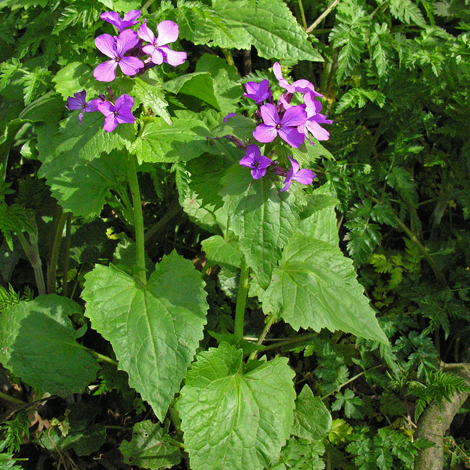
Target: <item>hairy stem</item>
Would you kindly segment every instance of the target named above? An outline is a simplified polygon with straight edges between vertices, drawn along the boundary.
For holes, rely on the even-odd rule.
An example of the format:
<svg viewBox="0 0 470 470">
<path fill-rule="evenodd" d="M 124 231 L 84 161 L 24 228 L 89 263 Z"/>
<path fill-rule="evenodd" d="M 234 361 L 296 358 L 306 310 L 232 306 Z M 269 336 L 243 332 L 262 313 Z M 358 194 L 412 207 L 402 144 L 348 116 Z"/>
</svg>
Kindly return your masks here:
<svg viewBox="0 0 470 470">
<path fill-rule="evenodd" d="M 140 191 L 137 174 L 135 158 L 133 155 L 129 155 L 128 164 L 128 180 L 132 198 L 134 215 L 134 224 L 136 243 L 136 257 L 137 275 L 144 285 L 147 283 L 145 264 L 145 238 L 142 207 Z"/>
<path fill-rule="evenodd" d="M 243 336 L 244 320 L 245 309 L 249 286 L 249 268 L 246 262 L 244 256 L 242 259 L 240 279 L 239 283 L 235 316 L 235 324 L 234 333 L 235 337 L 238 341 L 242 340 Z"/>
</svg>

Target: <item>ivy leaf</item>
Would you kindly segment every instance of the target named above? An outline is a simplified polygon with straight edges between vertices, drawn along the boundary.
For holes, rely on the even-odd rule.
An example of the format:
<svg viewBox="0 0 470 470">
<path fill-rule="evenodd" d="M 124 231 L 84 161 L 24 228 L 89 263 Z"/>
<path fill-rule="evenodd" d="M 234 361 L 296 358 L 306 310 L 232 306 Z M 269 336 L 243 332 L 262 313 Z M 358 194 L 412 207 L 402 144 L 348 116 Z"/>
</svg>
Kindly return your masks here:
<svg viewBox="0 0 470 470">
<path fill-rule="evenodd" d="M 245 168 L 235 164 L 227 173 L 222 182 L 224 186 L 222 190 L 225 202 L 224 207 L 230 216 L 230 228 L 239 238 L 240 250 L 244 253 L 248 266 L 253 269 L 260 286 L 264 289 L 269 285 L 273 270 L 281 256 L 282 249 L 298 224 L 303 196 L 302 190 L 280 193 L 278 189 L 269 178 L 253 179 L 250 172 Z"/>
<path fill-rule="evenodd" d="M 289 435 L 292 426 L 295 394 L 292 381 L 295 374 L 287 365 L 287 357 L 278 357 L 268 362 L 259 362 L 248 371 L 243 372 L 243 352 L 222 341 L 218 349 L 212 348 L 198 355 L 186 378 L 186 382 L 176 406 L 182 420 L 181 427 L 184 433 L 185 450 L 189 453 L 191 466 L 195 470 L 218 470 L 228 468 L 246 468 L 252 470 L 262 470 L 277 456 Z"/>
<path fill-rule="evenodd" d="M 87 304 L 85 314 L 91 319 L 92 325 L 104 338 L 111 342 L 121 369 L 129 373 L 129 385 L 141 394 L 142 398 L 150 403 L 160 421 L 164 420 L 169 405 L 181 382 L 203 336 L 203 329 L 206 322 L 205 313 L 208 308 L 205 298 L 204 283 L 191 262 L 173 252 L 169 256 L 165 256 L 155 269 L 145 286 L 138 284 L 131 276 L 111 265 L 109 267 L 97 265 L 94 270 L 86 275 L 86 284 L 82 295 Z"/>
<path fill-rule="evenodd" d="M 40 296 L 29 302 L 24 301 L 5 309 L 0 318 L 0 362 L 14 374 L 32 386 L 45 391 L 65 397 L 73 393 L 82 393 L 87 385 L 95 379 L 99 366 L 95 359 L 75 340 L 81 335 L 73 327 L 69 317 L 74 314 L 81 313 L 82 309 L 77 303 L 64 297 L 53 294 Z"/>
<path fill-rule="evenodd" d="M 255 6 L 251 0 L 219 0 L 213 3 L 212 9 L 207 9 L 200 11 L 179 8 L 176 13 L 178 17 L 177 22 L 180 27 L 180 37 L 187 39 L 196 44 L 210 44 L 211 46 L 232 49 L 250 49 L 253 45 L 257 49 L 259 56 L 267 59 L 276 58 L 284 58 L 292 60 L 324 61 L 319 53 L 313 49 L 307 38 L 306 33 L 300 26 L 286 4 L 280 0 L 259 0 Z"/>
<path fill-rule="evenodd" d="M 171 444 L 165 440 L 165 431 L 159 424 L 155 424 L 148 420 L 134 424 L 132 439 L 130 442 L 124 441 L 120 445 L 119 449 L 123 455 L 125 463 L 143 468 L 155 470 L 171 468 L 180 463 L 181 459 L 181 452 L 179 448 Z"/>
<path fill-rule="evenodd" d="M 388 344 L 388 340 L 379 325 L 362 287 L 358 282 L 350 259 L 343 255 L 340 249 L 320 240 L 313 240 L 296 233 L 285 246 L 279 268 L 274 269 L 272 282 L 261 299 L 265 311 L 271 311 L 275 315 L 282 318 L 296 330 L 300 328 L 311 328 L 316 331 L 326 328 L 333 332 L 338 330 L 354 334 L 363 338 L 376 340 Z"/>
</svg>

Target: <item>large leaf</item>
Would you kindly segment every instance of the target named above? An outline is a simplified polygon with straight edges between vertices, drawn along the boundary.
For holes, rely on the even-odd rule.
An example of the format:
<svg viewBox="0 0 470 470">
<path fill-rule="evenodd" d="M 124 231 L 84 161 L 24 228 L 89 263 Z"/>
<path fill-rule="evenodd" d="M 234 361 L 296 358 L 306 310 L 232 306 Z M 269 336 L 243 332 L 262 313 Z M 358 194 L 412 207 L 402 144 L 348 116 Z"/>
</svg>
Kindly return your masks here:
<svg viewBox="0 0 470 470">
<path fill-rule="evenodd" d="M 87 385 L 95 379 L 99 366 L 92 356 L 75 341 L 79 334 L 72 326 L 69 316 L 82 311 L 78 304 L 64 297 L 55 295 L 41 296 L 30 302 L 21 302 L 6 309 L 0 317 L 0 360 L 4 366 L 17 376 L 21 377 L 26 383 L 41 390 L 64 397 L 73 393 L 82 393 Z"/>
<path fill-rule="evenodd" d="M 126 179 L 127 170 L 126 161 L 128 157 L 125 152 L 117 151 L 110 154 L 105 154 L 91 161 L 82 162 L 64 169 L 47 163 L 41 167 L 41 175 L 46 177 L 47 183 L 51 188 L 52 193 L 64 210 L 72 212 L 74 216 L 90 217 L 99 215 L 111 190 L 121 188 Z"/>
<path fill-rule="evenodd" d="M 255 46 L 260 56 L 267 59 L 276 58 L 284 58 L 294 60 L 323 61 L 322 57 L 313 48 L 307 39 L 307 35 L 298 23 L 286 4 L 280 0 L 218 0 L 214 0 L 212 9 L 208 9 L 202 14 L 193 10 L 183 9 L 177 9 L 177 21 L 180 27 L 180 37 L 187 39 L 197 44 L 207 44 L 232 49 L 250 49 Z"/>
<path fill-rule="evenodd" d="M 247 372 L 243 371 L 243 350 L 237 350 L 226 343 L 221 343 L 218 349 L 213 348 L 198 355 L 197 360 L 189 371 L 177 405 L 182 421 L 181 427 L 184 432 L 185 450 L 189 453 L 192 470 L 240 470 L 244 469 L 261 470 L 277 455 L 288 438 L 293 421 L 293 414 L 295 394 L 292 381 L 295 372 L 287 366 L 287 358 L 276 357 L 273 361 L 261 363 Z"/>
<path fill-rule="evenodd" d="M 217 264 L 220 266 L 233 270 L 241 266 L 242 256 L 238 248 L 238 241 L 231 239 L 225 239 L 219 235 L 216 235 L 207 239 L 202 242 L 202 247 L 206 254 L 208 261 L 212 264 Z"/>
<path fill-rule="evenodd" d="M 151 108 L 156 115 L 161 116 L 168 125 L 172 125 L 171 118 L 167 110 L 168 103 L 166 102 L 165 97 L 161 84 L 145 76 L 135 78 L 134 83 L 133 92 L 147 108 Z"/>
<path fill-rule="evenodd" d="M 208 307 L 205 298 L 204 283 L 192 263 L 173 252 L 158 264 L 145 286 L 138 283 L 130 276 L 112 265 L 108 267 L 99 265 L 86 276 L 85 288 L 82 294 L 87 303 L 85 314 L 91 319 L 93 327 L 112 344 L 121 369 L 129 373 L 129 385 L 134 388 L 150 403 L 159 419 L 163 421 L 170 402 L 177 391 L 203 335 L 203 328 L 206 322 L 205 313 Z"/>
<path fill-rule="evenodd" d="M 272 282 L 262 298 L 264 310 L 272 312 L 286 321 L 296 330 L 300 328 L 311 328 L 317 331 L 327 327 L 330 331 L 339 330 L 365 338 L 387 343 L 389 342 L 381 329 L 365 295 L 363 287 L 358 283 L 351 259 L 345 257 L 340 249 L 328 243 L 296 234 L 290 240 L 284 249 L 280 266 L 274 270 Z"/>
<path fill-rule="evenodd" d="M 250 171 L 244 167 L 235 164 L 227 173 L 223 181 L 225 185 L 222 191 L 224 195 L 225 208 L 230 216 L 230 228 L 239 238 L 240 249 L 245 255 L 247 263 L 253 270 L 261 287 L 265 290 L 271 281 L 272 272 L 281 256 L 282 248 L 291 236 L 299 221 L 298 213 L 301 208 L 299 201 L 303 201 L 301 193 L 292 190 L 281 194 L 278 189 L 269 178 L 265 177 L 258 180 L 253 180 Z"/>
<path fill-rule="evenodd" d="M 139 163 L 146 162 L 150 163 L 187 161 L 197 157 L 209 151 L 209 130 L 204 122 L 200 120 L 195 113 L 193 119 L 181 118 L 175 118 L 172 125 L 167 124 L 160 117 L 153 122 L 147 124 L 132 145 L 132 150 L 136 155 Z"/>
</svg>

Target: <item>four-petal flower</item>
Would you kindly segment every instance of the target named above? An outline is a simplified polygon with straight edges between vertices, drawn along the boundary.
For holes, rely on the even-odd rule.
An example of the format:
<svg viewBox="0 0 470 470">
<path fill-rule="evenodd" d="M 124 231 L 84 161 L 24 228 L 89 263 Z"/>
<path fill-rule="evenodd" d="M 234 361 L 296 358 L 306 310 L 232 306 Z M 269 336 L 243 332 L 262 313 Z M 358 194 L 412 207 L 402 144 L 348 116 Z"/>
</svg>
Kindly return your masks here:
<svg viewBox="0 0 470 470">
<path fill-rule="evenodd" d="M 135 118 L 132 114 L 132 108 L 135 100 L 130 96 L 126 94 L 122 94 L 116 101 L 114 105 L 108 101 L 101 102 L 98 106 L 99 111 L 105 116 L 105 123 L 103 127 L 107 132 L 112 132 L 117 126 L 117 124 L 128 123 L 135 123 Z"/>
<path fill-rule="evenodd" d="M 116 12 L 110 11 L 112 12 L 105 12 L 100 15 L 101 19 L 111 24 L 117 28 L 119 32 L 123 31 L 127 28 L 136 24 L 139 23 L 138 19 L 141 15 L 141 11 L 137 10 L 131 10 L 121 19 L 120 15 Z"/>
<path fill-rule="evenodd" d="M 266 79 L 258 83 L 256 82 L 248 82 L 244 85 L 247 91 L 248 92 L 243 94 L 244 97 L 249 98 L 254 100 L 257 105 L 273 97 L 269 86 L 269 81 Z"/>
<path fill-rule="evenodd" d="M 305 185 L 311 184 L 315 178 L 315 174 L 312 170 L 308 169 L 304 169 L 300 170 L 299 167 L 299 163 L 294 159 L 289 156 L 288 157 L 291 163 L 291 167 L 288 173 L 284 182 L 285 186 L 281 190 L 280 192 L 283 192 L 289 189 L 291 184 L 293 180 Z"/>
<path fill-rule="evenodd" d="M 266 174 L 267 168 L 271 165 L 271 161 L 268 157 L 262 156 L 259 148 L 256 144 L 248 145 L 245 156 L 239 161 L 239 164 L 248 168 L 251 168 L 251 174 L 254 179 L 260 179 Z"/>
<path fill-rule="evenodd" d="M 159 65 L 165 62 L 173 66 L 181 65 L 186 59 L 187 55 L 185 52 L 173 51 L 167 44 L 177 41 L 179 29 L 177 24 L 169 20 L 163 21 L 157 25 L 158 36 L 156 39 L 153 32 L 147 27 L 146 20 L 144 22 L 137 31 L 138 37 L 145 41 L 151 43 L 142 47 L 142 51 L 150 56 L 151 61 L 155 64 Z"/>
<path fill-rule="evenodd" d="M 82 91 L 75 93 L 73 97 L 68 97 L 66 107 L 69 110 L 81 110 L 79 116 L 79 122 L 82 126 L 82 120 L 85 112 L 93 112 L 98 111 L 98 104 L 103 101 L 99 99 L 90 100 L 89 102 L 86 102 L 86 91 L 82 89 Z"/>
<path fill-rule="evenodd" d="M 137 34 L 132 30 L 125 30 L 119 34 L 118 38 L 105 34 L 98 36 L 95 40 L 96 47 L 104 54 L 112 59 L 97 66 L 94 71 L 94 76 L 98 81 L 109 82 L 114 80 L 116 76 L 116 68 L 119 67 L 124 75 L 135 75 L 140 69 L 144 67 L 144 63 L 138 58 L 130 56 L 125 56 L 126 52 L 136 46 L 139 41 Z"/>
</svg>

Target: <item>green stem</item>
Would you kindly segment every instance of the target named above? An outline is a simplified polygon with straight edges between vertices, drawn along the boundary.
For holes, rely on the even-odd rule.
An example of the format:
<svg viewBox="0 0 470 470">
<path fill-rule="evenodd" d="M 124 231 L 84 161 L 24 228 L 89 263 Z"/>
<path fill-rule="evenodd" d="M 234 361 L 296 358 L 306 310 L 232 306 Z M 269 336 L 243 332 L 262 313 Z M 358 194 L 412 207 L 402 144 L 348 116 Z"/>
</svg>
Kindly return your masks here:
<svg viewBox="0 0 470 470">
<path fill-rule="evenodd" d="M 66 297 L 68 290 L 68 280 L 69 262 L 70 258 L 69 256 L 70 252 L 71 236 L 71 229 L 72 213 L 68 212 L 67 216 L 66 235 L 66 240 L 64 254 L 63 280 L 62 296 Z"/>
<path fill-rule="evenodd" d="M 338 4 L 340 0 L 335 0 L 315 21 L 310 27 L 306 28 L 306 32 L 309 33 L 315 29 L 317 25 L 321 23 L 321 22 L 336 6 Z"/>
<path fill-rule="evenodd" d="M 165 435 L 164 438 L 165 440 L 174 445 L 182 449 L 184 449 L 184 445 L 180 442 L 174 439 L 167 435 Z"/>
<path fill-rule="evenodd" d="M 262 333 L 257 342 L 257 345 L 261 345 L 264 341 L 266 336 L 268 333 L 271 327 L 275 322 L 275 317 L 272 315 L 270 315 L 268 321 L 265 326 Z M 257 351 L 255 351 L 250 354 L 248 361 L 256 359 L 257 355 Z"/>
<path fill-rule="evenodd" d="M 244 316 L 246 303 L 249 287 L 249 268 L 243 256 L 241 266 L 241 271 L 239 285 L 238 289 L 236 309 L 235 316 L 235 323 L 234 334 L 237 341 L 241 341 L 243 337 L 244 320 Z"/>
<path fill-rule="evenodd" d="M 164 227 L 171 219 L 183 210 L 179 204 L 178 198 L 175 198 L 170 205 L 166 212 L 160 220 L 145 233 L 145 242 L 148 243 L 151 237 L 152 237 Z"/>
<path fill-rule="evenodd" d="M 28 403 L 26 403 L 14 397 L 12 397 L 2 392 L 0 392 L 0 398 L 11 403 L 17 404 L 20 405 L 24 405 Z"/>
<path fill-rule="evenodd" d="M 222 51 L 224 55 L 229 66 L 235 67 L 234 68 L 235 70 L 238 75 L 240 76 L 240 74 L 236 66 L 233 58 L 232 53 L 229 49 L 223 48 L 222 47 Z"/>
<path fill-rule="evenodd" d="M 298 4 L 301 16 L 303 28 L 306 30 L 307 28 L 307 26 L 305 14 L 303 6 L 302 0 L 298 0 Z"/>
<path fill-rule="evenodd" d="M 38 246 L 37 241 L 37 235 L 29 234 L 31 243 L 28 242 L 22 232 L 17 232 L 17 236 L 21 244 L 24 251 L 33 268 L 36 282 L 38 289 L 39 295 L 46 295 L 46 290 L 43 272 L 42 271 L 42 263 L 39 254 Z"/>
<path fill-rule="evenodd" d="M 80 345 L 79 345 L 81 348 L 85 350 L 97 359 L 98 362 L 106 362 L 113 365 L 118 366 L 118 361 L 116 361 L 93 350 L 85 347 L 86 346 Z"/>
<path fill-rule="evenodd" d="M 136 259 L 137 273 L 141 281 L 145 284 L 147 283 L 145 264 L 145 250 L 144 227 L 142 206 L 135 159 L 134 155 L 129 155 L 128 164 L 128 179 L 133 203 L 134 215 L 134 224 L 136 243 Z"/>
<path fill-rule="evenodd" d="M 51 249 L 49 264 L 47 272 L 47 292 L 50 294 L 56 293 L 56 285 L 57 265 L 59 254 L 61 242 L 63 234 L 64 227 L 69 213 L 63 213 L 61 209 L 58 213 L 58 220 L 55 229 L 54 237 Z"/>
</svg>

